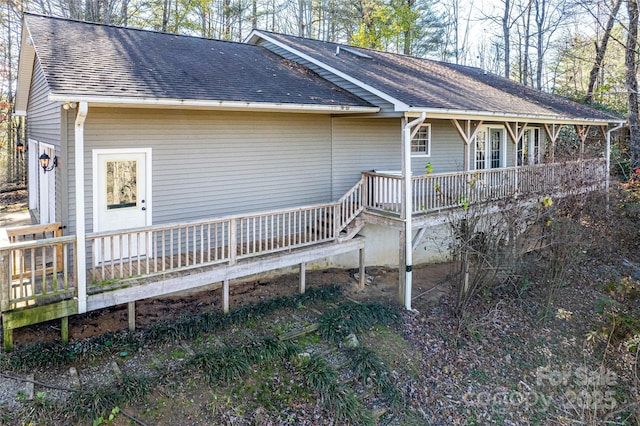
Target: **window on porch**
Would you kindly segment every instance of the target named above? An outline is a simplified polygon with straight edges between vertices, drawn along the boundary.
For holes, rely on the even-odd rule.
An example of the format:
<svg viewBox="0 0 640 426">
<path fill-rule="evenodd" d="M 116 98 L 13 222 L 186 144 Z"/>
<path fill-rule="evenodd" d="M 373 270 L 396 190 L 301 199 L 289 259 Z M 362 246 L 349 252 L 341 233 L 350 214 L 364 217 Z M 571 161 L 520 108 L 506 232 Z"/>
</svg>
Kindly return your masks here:
<svg viewBox="0 0 640 426">
<path fill-rule="evenodd" d="M 412 156 L 430 157 L 430 137 L 431 129 L 430 124 L 422 124 L 417 130 L 413 136 L 411 142 L 411 152 Z"/>
</svg>

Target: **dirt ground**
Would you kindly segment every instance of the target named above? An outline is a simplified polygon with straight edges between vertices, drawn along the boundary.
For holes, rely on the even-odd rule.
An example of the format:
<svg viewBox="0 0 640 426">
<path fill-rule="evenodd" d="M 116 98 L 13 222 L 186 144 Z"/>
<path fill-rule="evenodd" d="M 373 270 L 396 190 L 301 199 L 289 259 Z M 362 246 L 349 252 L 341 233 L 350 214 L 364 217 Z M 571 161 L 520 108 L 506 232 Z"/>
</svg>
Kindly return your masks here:
<svg viewBox="0 0 640 426">
<path fill-rule="evenodd" d="M 372 282 L 366 285 L 364 290 L 359 290 L 354 275 L 357 270 L 334 269 L 307 271 L 307 288 L 336 284 L 345 284 L 346 297 L 356 300 L 384 300 L 395 304 L 398 300 L 398 269 L 375 267 L 367 267 L 366 272 Z M 159 320 L 178 318 L 185 312 L 196 313 L 217 308 L 222 309 L 222 294 L 220 289 L 206 289 L 188 294 L 143 300 L 136 303 L 136 327 L 143 328 Z M 286 274 L 277 276 L 246 281 L 230 282 L 230 309 L 243 305 L 255 303 L 265 299 L 294 294 L 298 291 L 299 274 Z M 69 323 L 69 336 L 71 342 L 128 328 L 127 304 L 117 306 L 71 317 Z M 414 279 L 413 304 L 418 309 L 431 301 L 437 301 L 449 291 L 445 280 L 450 270 L 450 265 L 445 263 L 414 267 Z M 13 331 L 16 348 L 34 343 L 59 339 L 59 321 L 51 321 L 46 323 L 21 328 Z"/>
<path fill-rule="evenodd" d="M 31 219 L 28 211 L 27 196 L 26 190 L 16 190 L 18 191 L 0 192 L 0 228 L 9 227 L 13 227 L 31 224 Z"/>
<path fill-rule="evenodd" d="M 389 409 L 377 423 L 397 426 L 448 425 L 531 425 L 602 424 L 637 425 L 640 417 L 638 355 L 626 346 L 627 339 L 614 342 L 606 329 L 613 316 L 603 303 L 609 300 L 619 309 L 630 308 L 625 318 L 636 320 L 640 267 L 637 240 L 640 208 L 601 217 L 587 214 L 604 210 L 595 208 L 581 214 L 578 255 L 569 259 L 563 280 L 554 287 L 550 298 L 540 255 L 527 258 L 528 268 L 521 271 L 523 279 L 497 284 L 467 307 L 468 316 L 461 320 L 453 314 L 449 263 L 414 266 L 412 306 L 419 312 L 402 311 L 399 327 L 376 327 L 357 333 L 358 342 L 381 359 L 406 403 L 401 410 L 395 410 L 375 391 L 367 391 L 368 382 L 354 381 L 355 371 L 345 357 L 345 349 L 314 333 L 296 339 L 300 354 L 313 354 L 326 363 L 347 391 L 355 394 L 367 413 L 377 413 L 380 407 Z M 167 425 L 182 424 L 195 426 L 217 424 L 252 425 L 335 425 L 335 410 L 328 409 L 294 363 L 267 363 L 249 368 L 240 378 L 229 383 L 208 384 L 204 373 L 188 364 L 211 351 L 219 358 L 222 349 L 237 348 L 254 338 L 280 336 L 291 330 L 301 330 L 336 308 L 337 303 L 320 304 L 277 310 L 263 317 L 202 334 L 199 338 L 164 342 L 148 342 L 134 352 L 106 351 L 94 357 L 78 358 L 55 368 L 47 365 L 1 372 L 7 380 L 0 380 L 0 424 L 70 424 L 65 409 L 78 413 L 97 401 L 96 397 L 75 407 L 64 405 L 71 393 L 59 390 L 70 387 L 73 369 L 85 396 L 96 390 L 111 390 L 122 373 L 154 383 L 145 398 L 117 406 L 123 411 L 110 424 L 126 426 L 135 418 L 142 424 Z M 368 283 L 363 290 L 357 288 L 356 269 L 307 270 L 307 289 L 337 284 L 343 288 L 343 297 L 359 301 L 378 300 L 393 304 L 398 302 L 398 269 L 367 267 Z M 137 302 L 136 324 L 140 330 L 156 322 L 192 313 L 222 309 L 222 291 L 214 286 L 197 292 Z M 299 275 L 291 273 L 258 277 L 230 284 L 230 309 L 298 292 Z M 127 306 L 118 306 L 69 318 L 71 342 L 128 328 Z M 59 321 L 14 330 L 14 338 L 18 351 L 35 342 L 59 340 Z M 35 379 L 36 399 L 24 401 L 27 385 Z"/>
</svg>

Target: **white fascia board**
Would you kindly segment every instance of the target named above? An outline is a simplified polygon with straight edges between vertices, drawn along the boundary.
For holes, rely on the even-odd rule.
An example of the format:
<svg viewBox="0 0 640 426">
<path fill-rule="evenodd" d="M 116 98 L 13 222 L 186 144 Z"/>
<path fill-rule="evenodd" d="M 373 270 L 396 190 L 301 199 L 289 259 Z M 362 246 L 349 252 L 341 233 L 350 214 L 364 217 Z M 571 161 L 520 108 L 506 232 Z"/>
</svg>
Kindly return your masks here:
<svg viewBox="0 0 640 426">
<path fill-rule="evenodd" d="M 395 111 L 406 111 L 409 109 L 409 105 L 351 76 L 328 65 L 323 62 L 293 48 L 286 44 L 272 38 L 257 30 L 253 30 L 246 40 L 249 42 L 255 43 L 259 37 L 303 59 L 308 61 L 345 80 L 350 82 L 375 95 L 393 104 Z"/>
<path fill-rule="evenodd" d="M 500 113 L 487 111 L 475 111 L 448 109 L 424 108 L 412 107 L 404 114 L 408 117 L 418 117 L 422 112 L 426 112 L 429 118 L 442 119 L 469 119 L 489 121 L 512 121 L 557 124 L 559 123 L 569 125 L 582 125 L 586 124 L 593 125 L 606 125 L 615 123 L 620 124 L 625 123 L 625 119 L 613 119 L 609 120 L 563 117 L 559 116 L 555 117 L 547 115 Z"/>
<path fill-rule="evenodd" d="M 246 102 L 242 101 L 210 100 L 164 99 L 155 98 L 99 96 L 58 94 L 53 93 L 48 96 L 48 100 L 54 102 L 86 102 L 96 107 L 104 106 L 174 108 L 178 107 L 194 109 L 214 109 L 237 110 L 272 111 L 345 114 L 354 113 L 374 113 L 379 111 L 378 107 L 349 106 L 341 105 L 321 105 L 289 103 Z"/>
</svg>

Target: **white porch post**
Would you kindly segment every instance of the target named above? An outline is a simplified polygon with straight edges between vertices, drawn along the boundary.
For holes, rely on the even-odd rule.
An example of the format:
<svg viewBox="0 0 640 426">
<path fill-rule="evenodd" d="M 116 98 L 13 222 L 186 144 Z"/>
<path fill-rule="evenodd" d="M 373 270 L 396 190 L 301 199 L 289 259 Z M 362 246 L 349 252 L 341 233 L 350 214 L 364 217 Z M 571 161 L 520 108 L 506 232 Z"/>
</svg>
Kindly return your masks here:
<svg viewBox="0 0 640 426">
<path fill-rule="evenodd" d="M 84 125 L 88 111 L 88 102 L 79 102 L 78 107 L 78 113 L 75 122 L 75 200 L 76 226 L 76 279 L 78 303 L 78 313 L 84 313 L 87 309 L 86 268 L 86 242 L 84 180 L 85 176 L 84 169 Z"/>
<path fill-rule="evenodd" d="M 398 267 L 401 269 L 400 276 L 404 268 L 404 282 L 400 283 L 404 287 L 401 293 L 402 302 L 407 310 L 411 310 L 412 288 L 412 253 L 413 249 L 412 234 L 412 213 L 413 209 L 412 200 L 411 144 L 412 134 L 412 128 L 422 123 L 426 117 L 426 113 L 422 113 L 420 117 L 408 123 L 407 118 L 403 118 L 402 146 L 402 173 L 404 194 L 403 199 L 404 204 L 403 208 L 404 230 L 400 235 L 405 247 L 400 250 L 405 255 L 400 257 L 401 263 Z"/>
</svg>

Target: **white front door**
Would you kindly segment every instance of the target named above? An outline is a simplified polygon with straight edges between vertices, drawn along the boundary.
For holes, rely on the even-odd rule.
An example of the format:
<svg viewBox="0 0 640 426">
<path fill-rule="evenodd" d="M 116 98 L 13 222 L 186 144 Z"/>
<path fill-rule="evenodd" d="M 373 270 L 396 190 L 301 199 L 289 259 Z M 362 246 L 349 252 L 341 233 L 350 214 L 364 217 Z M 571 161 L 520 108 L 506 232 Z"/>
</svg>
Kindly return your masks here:
<svg viewBox="0 0 640 426">
<path fill-rule="evenodd" d="M 94 176 L 94 231 L 99 232 L 139 228 L 151 225 L 151 175 L 150 171 L 151 149 L 128 149 L 126 150 L 94 150 L 93 154 Z M 150 241 L 146 241 L 146 234 L 131 236 L 125 234 L 121 237 L 97 240 L 95 260 L 99 262 L 142 256 L 148 252 L 147 246 Z"/>
<path fill-rule="evenodd" d="M 475 170 L 493 169 L 503 167 L 504 162 L 505 140 L 504 128 L 496 128 L 486 127 L 477 132 L 475 143 Z"/>
</svg>

